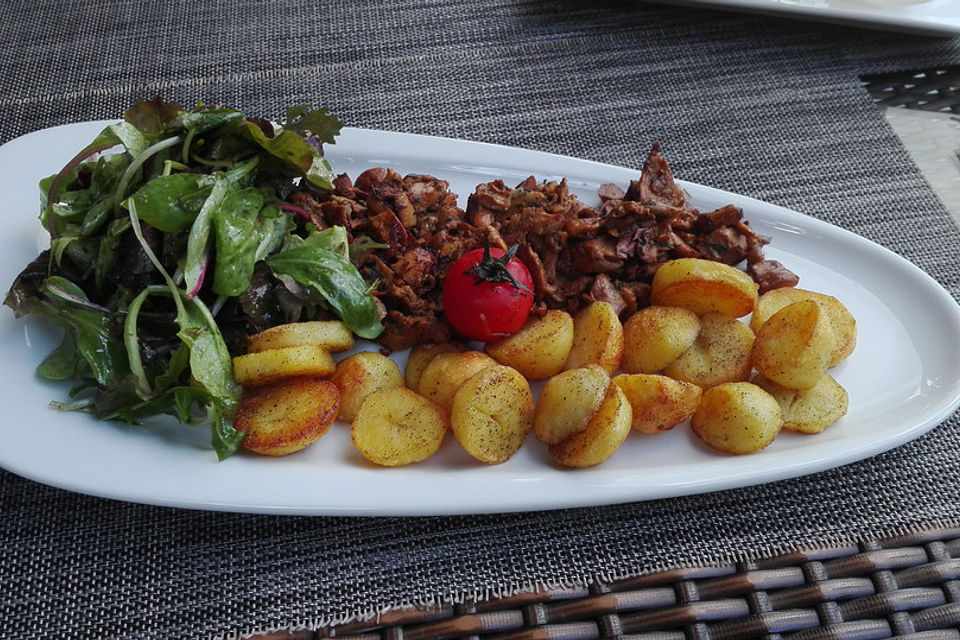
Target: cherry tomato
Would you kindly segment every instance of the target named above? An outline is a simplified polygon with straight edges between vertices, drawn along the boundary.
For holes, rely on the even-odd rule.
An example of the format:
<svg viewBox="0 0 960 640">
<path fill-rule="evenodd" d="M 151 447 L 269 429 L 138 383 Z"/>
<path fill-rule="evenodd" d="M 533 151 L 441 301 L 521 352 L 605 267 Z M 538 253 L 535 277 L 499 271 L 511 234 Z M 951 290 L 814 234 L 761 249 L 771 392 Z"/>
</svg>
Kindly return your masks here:
<svg viewBox="0 0 960 640">
<path fill-rule="evenodd" d="M 516 246 L 507 251 L 495 247 L 472 250 L 455 262 L 448 272 L 443 286 L 442 301 L 445 315 L 451 326 L 465 337 L 486 342 L 497 341 L 519 330 L 527 319 L 533 304 L 533 283 L 529 271 L 515 256 Z"/>
</svg>

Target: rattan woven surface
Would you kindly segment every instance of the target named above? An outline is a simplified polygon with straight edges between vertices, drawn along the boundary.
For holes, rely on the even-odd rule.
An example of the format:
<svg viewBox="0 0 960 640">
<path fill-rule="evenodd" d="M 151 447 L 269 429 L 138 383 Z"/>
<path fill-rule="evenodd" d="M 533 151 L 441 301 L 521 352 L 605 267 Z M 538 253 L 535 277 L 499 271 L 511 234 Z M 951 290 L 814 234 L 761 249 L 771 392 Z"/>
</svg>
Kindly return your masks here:
<svg viewBox="0 0 960 640">
<path fill-rule="evenodd" d="M 960 114 L 960 66 L 948 67 L 866 75 L 862 77 L 865 87 L 870 94 L 880 105 L 890 107 L 903 107 L 933 111 L 951 112 Z"/>
<path fill-rule="evenodd" d="M 787 638 L 795 640 L 848 640 L 874 638 L 910 638 L 918 640 L 960 639 L 960 529 L 930 529 L 922 533 L 852 545 L 802 551 L 732 566 L 677 569 L 614 582 L 599 582 L 587 588 L 541 590 L 509 597 L 394 611 L 376 617 L 314 631 L 294 630 L 255 636 L 259 640 L 319 640 L 327 637 L 354 640 L 445 640 L 457 638 L 500 640 L 590 640 L 609 637 L 630 640 L 722 640 L 744 638 Z"/>
</svg>

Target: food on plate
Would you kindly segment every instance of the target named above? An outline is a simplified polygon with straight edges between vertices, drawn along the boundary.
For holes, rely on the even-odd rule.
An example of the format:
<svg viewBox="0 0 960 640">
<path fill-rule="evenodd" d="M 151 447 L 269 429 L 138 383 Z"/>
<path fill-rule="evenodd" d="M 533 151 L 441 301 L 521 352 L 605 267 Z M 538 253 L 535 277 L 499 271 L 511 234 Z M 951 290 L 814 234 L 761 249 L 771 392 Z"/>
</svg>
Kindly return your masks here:
<svg viewBox="0 0 960 640">
<path fill-rule="evenodd" d="M 768 392 L 756 385 L 748 382 L 733 382 L 717 385 L 704 391 L 699 405 L 691 420 L 691 426 L 695 434 L 709 446 L 722 452 L 739 455 L 753 453 L 769 445 L 781 429 L 782 417 L 780 405 Z"/>
<path fill-rule="evenodd" d="M 650 435 L 654 435 L 668 430 L 689 419 L 697 409 L 703 392 L 697 385 L 656 374 L 621 374 L 613 377 L 612 382 L 621 388 L 632 408 L 632 427 L 634 431 Z"/>
<path fill-rule="evenodd" d="M 191 110 L 157 99 L 134 103 L 121 122 L 108 126 L 56 173 L 42 180 L 41 221 L 49 233 L 51 246 L 18 275 L 4 301 L 19 316 L 36 314 L 66 329 L 62 343 L 38 370 L 45 377 L 83 381 L 63 408 L 87 411 L 100 418 L 135 422 L 152 415 L 171 414 L 183 421 L 210 423 L 212 444 L 221 460 L 237 450 L 242 436 L 230 423 L 240 400 L 240 389 L 231 371 L 231 357 L 244 354 L 248 334 L 287 322 L 317 319 L 340 319 L 359 337 L 374 339 L 383 331 L 377 301 L 351 259 L 347 228 L 334 225 L 314 226 L 287 198 L 294 189 L 331 190 L 334 176 L 321 147 L 333 142 L 342 124 L 326 111 L 292 107 L 278 125 L 234 110 L 199 105 Z"/>
<path fill-rule="evenodd" d="M 733 266 L 705 259 L 691 258 L 682 258 L 662 263 L 654 274 L 650 295 L 651 305 L 686 308 L 701 316 L 708 312 L 719 312 L 732 317 L 742 317 L 752 312 L 758 296 L 759 285 L 746 273 Z"/>
<path fill-rule="evenodd" d="M 789 389 L 759 375 L 752 381 L 771 394 L 780 405 L 783 417 L 783 430 L 809 434 L 819 433 L 837 421 L 846 414 L 848 407 L 848 395 L 845 389 L 837 383 L 833 377 L 826 373 L 811 388 L 799 390 Z"/>
<path fill-rule="evenodd" d="M 511 336 L 500 341 L 486 344 L 485 352 L 500 363 L 516 369 L 529 379 L 545 379 L 563 370 L 573 345 L 575 331 L 573 318 L 566 312 L 561 310 L 551 310 L 538 317 L 531 317 L 520 330 Z"/>
<path fill-rule="evenodd" d="M 442 297 L 443 283 L 451 265 L 464 254 L 482 248 L 485 242 L 504 250 L 519 244 L 516 255 L 532 276 L 535 316 L 554 308 L 573 314 L 596 301 L 608 301 L 622 319 L 648 304 L 650 284 L 659 264 L 675 259 L 696 257 L 733 266 L 745 262 L 747 271 L 762 291 L 795 285 L 799 279 L 775 261 L 763 258 L 763 246 L 769 241 L 751 230 L 739 209 L 730 205 L 711 212 L 697 212 L 673 178 L 671 169 L 655 143 L 638 177 L 625 190 L 610 183 L 599 188 L 599 203 L 592 207 L 570 192 L 566 180 L 539 181 L 532 176 L 511 188 L 498 179 L 477 186 L 462 210 L 446 182 L 433 176 L 400 174 L 388 168 L 371 168 L 354 177 L 338 175 L 330 192 L 300 190 L 289 197 L 318 227 L 343 226 L 353 237 L 371 239 L 379 248 L 357 254 L 359 269 L 369 283 L 377 282 L 373 292 L 383 307 L 385 331 L 377 340 L 389 350 L 399 351 L 417 344 L 446 342 L 454 335 L 445 317 Z"/>
<path fill-rule="evenodd" d="M 538 440 L 549 445 L 556 444 L 584 429 L 591 418 L 596 414 L 605 398 L 610 385 L 610 379 L 605 370 L 598 366 L 590 366 L 564 371 L 550 378 L 543 387 L 537 400 L 534 421 L 534 432 Z"/>
<path fill-rule="evenodd" d="M 624 334 L 624 351 L 620 368 L 629 373 L 658 373 L 668 366 L 684 352 L 692 346 L 700 331 L 700 321 L 698 316 L 688 309 L 677 307 L 650 306 L 638 311 L 627 319 L 623 326 Z"/>
<path fill-rule="evenodd" d="M 498 365 L 495 360 L 482 352 L 476 351 L 442 353 L 438 355 L 427 364 L 422 373 L 417 391 L 426 398 L 448 410 L 451 408 L 455 394 L 461 385 L 475 374 L 485 369 Z"/>
<path fill-rule="evenodd" d="M 847 405 L 824 371 L 845 359 L 856 343 L 856 324 L 846 307 L 833 297 L 797 289 L 798 277 L 762 252 L 769 239 L 757 235 L 733 205 L 701 213 L 687 199 L 655 142 L 638 177 L 625 188 L 603 184 L 593 205 L 570 193 L 566 180 L 527 179 L 511 189 L 498 179 L 477 186 L 462 210 L 445 180 L 373 167 L 355 177 L 335 174 L 321 147 L 334 142 L 342 124 L 323 110 L 289 108 L 280 124 L 201 104 L 192 110 L 158 100 L 138 102 L 55 174 L 42 181 L 42 221 L 49 232 L 51 245 L 16 278 L 4 302 L 18 315 L 39 314 L 67 329 L 62 343 L 37 369 L 47 379 L 81 381 L 64 407 L 131 422 L 166 412 L 185 422 L 208 422 L 217 457 L 226 458 L 240 446 L 276 455 L 303 446 L 309 409 L 338 410 L 365 456 L 383 465 L 404 464 L 433 455 L 450 420 L 457 439 L 476 459 L 495 464 L 512 456 L 532 428 L 561 466 L 592 466 L 611 456 L 630 429 L 655 434 L 687 419 L 703 389 L 745 380 L 755 367 L 765 383 L 798 391 L 778 393 L 793 428 L 813 430 Z M 388 353 L 413 347 L 403 374 Z M 529 380 L 548 380 L 534 405 Z M 368 351 L 354 339 L 378 340 L 383 352 Z M 332 353 L 360 350 L 335 364 Z M 460 341 L 486 342 L 482 353 Z M 751 312 L 755 332 L 740 319 Z M 257 445 L 258 432 L 273 444 Z M 406 410 L 424 412 L 412 422 Z"/>
<path fill-rule="evenodd" d="M 533 283 L 529 271 L 515 256 L 518 246 L 505 250 L 487 245 L 483 248 L 470 251 L 459 258 L 449 269 L 443 282 L 442 301 L 445 316 L 456 333 L 469 339 L 487 342 L 495 342 L 511 335 L 522 327 L 529 316 L 533 303 Z"/>
<path fill-rule="evenodd" d="M 761 296 L 751 317 L 750 323 L 755 332 L 759 331 L 760 326 L 775 313 L 789 304 L 803 300 L 811 300 L 817 303 L 826 314 L 833 330 L 835 342 L 834 349 L 829 362 L 830 367 L 836 366 L 850 355 L 856 346 L 857 325 L 855 319 L 845 305 L 836 298 L 822 293 L 795 288 L 783 288 L 770 291 Z"/>
<path fill-rule="evenodd" d="M 270 384 L 286 378 L 304 376 L 323 377 L 333 373 L 335 366 L 330 352 L 323 348 L 315 345 L 303 345 L 272 349 L 238 356 L 232 359 L 233 377 L 240 386 L 253 387 Z"/>
<path fill-rule="evenodd" d="M 757 333 L 751 357 L 753 366 L 763 376 L 785 387 L 793 389 L 808 389 L 814 386 L 828 368 L 834 352 L 835 340 L 832 326 L 828 315 L 821 306 L 811 300 L 803 300 L 787 305 L 775 313 L 761 325 Z"/>
<path fill-rule="evenodd" d="M 498 464 L 506 461 L 522 446 L 533 426 L 534 404 L 528 381 L 518 371 L 503 365 L 497 365 L 483 370 L 466 380 L 456 391 L 450 411 L 450 427 L 457 441 L 473 458 L 488 464 Z"/>
<path fill-rule="evenodd" d="M 351 425 L 351 439 L 358 450 L 369 461 L 382 466 L 400 466 L 419 462 L 430 457 L 440 448 L 448 427 L 448 415 L 446 410 L 406 387 L 398 386 L 379 390 L 367 397 Z"/>
<path fill-rule="evenodd" d="M 353 420 L 367 396 L 383 388 L 404 385 L 404 379 L 397 364 L 393 360 L 378 352 L 364 351 L 348 356 L 338 362 L 330 378 L 339 390 L 341 397 L 339 419 L 348 422 Z"/>
<path fill-rule="evenodd" d="M 587 422 L 583 428 L 557 443 L 550 445 L 548 449 L 551 458 L 560 465 L 568 467 L 581 468 L 598 465 L 609 459 L 626 439 L 631 430 L 632 408 L 620 387 L 610 383 L 604 398 L 596 412 Z"/>
<path fill-rule="evenodd" d="M 619 367 L 622 355 L 624 342 L 623 327 L 615 310 L 608 302 L 595 302 L 579 311 L 573 319 L 573 341 L 564 368 L 569 369 L 579 368 L 591 364 L 598 365 L 612 375 Z"/>
<path fill-rule="evenodd" d="M 315 345 L 333 353 L 346 351 L 354 346 L 354 335 L 347 325 L 341 321 L 305 321 L 283 324 L 272 327 L 251 335 L 248 340 L 247 352 L 251 353 L 285 347 L 307 345 Z"/>
<path fill-rule="evenodd" d="M 305 448 L 323 436 L 329 429 L 337 415 L 339 404 L 339 393 L 336 387 L 328 381 L 296 376 L 258 389 L 244 397 L 236 414 L 234 426 L 242 435 L 242 446 L 246 449 L 263 455 L 280 456 L 290 454 Z"/>
<path fill-rule="evenodd" d="M 404 373 L 404 383 L 408 388 L 416 390 L 420 388 L 420 382 L 424 369 L 437 355 L 443 353 L 467 351 L 467 347 L 461 343 L 455 342 L 447 342 L 443 343 L 413 346 L 408 355 Z"/>
<path fill-rule="evenodd" d="M 705 388 L 727 382 L 746 381 L 751 373 L 751 355 L 755 337 L 753 331 L 744 323 L 723 313 L 709 312 L 700 317 L 700 330 L 692 345 L 662 371 L 667 376 Z"/>
</svg>

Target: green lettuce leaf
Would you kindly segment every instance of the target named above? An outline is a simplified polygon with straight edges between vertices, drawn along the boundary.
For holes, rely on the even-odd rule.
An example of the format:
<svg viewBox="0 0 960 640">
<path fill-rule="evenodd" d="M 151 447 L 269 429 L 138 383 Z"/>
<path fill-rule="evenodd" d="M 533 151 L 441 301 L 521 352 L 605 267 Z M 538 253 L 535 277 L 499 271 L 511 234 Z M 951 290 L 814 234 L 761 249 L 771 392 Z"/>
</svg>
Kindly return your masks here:
<svg viewBox="0 0 960 640">
<path fill-rule="evenodd" d="M 340 319 L 355 333 L 363 338 L 374 339 L 385 330 L 380 320 L 379 310 L 375 300 L 369 292 L 363 279 L 354 265 L 341 255 L 322 247 L 304 244 L 278 253 L 267 259 L 267 263 L 275 273 L 290 276 L 298 283 L 316 291 L 327 301 Z"/>
</svg>

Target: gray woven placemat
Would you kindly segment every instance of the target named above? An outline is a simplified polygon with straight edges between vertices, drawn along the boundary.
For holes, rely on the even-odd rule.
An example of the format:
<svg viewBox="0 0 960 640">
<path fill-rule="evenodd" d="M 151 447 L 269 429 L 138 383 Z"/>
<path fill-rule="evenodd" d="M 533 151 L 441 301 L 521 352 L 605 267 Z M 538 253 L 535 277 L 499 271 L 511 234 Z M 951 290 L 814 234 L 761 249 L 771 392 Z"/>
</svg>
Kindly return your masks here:
<svg viewBox="0 0 960 640">
<path fill-rule="evenodd" d="M 310 3 L 249 1 L 139 3 L 101 0 L 81 3 L 21 3 L 0 25 L 0 142 L 50 124 L 117 116 L 132 99 L 158 94 L 187 103 L 204 100 L 271 116 L 298 102 L 327 105 L 352 125 L 492 141 L 638 167 L 653 138 L 663 140 L 677 176 L 782 204 L 846 227 L 910 258 L 957 295 L 960 290 L 960 235 L 860 85 L 859 74 L 960 63 L 958 41 L 929 39 L 790 21 L 625 2 L 528 2 Z M 194 638 L 271 628 L 322 624 L 405 604 L 504 593 L 540 584 L 580 583 L 684 565 L 723 562 L 960 521 L 960 424 L 955 416 L 933 433 L 887 454 L 814 476 L 718 494 L 607 507 L 524 514 L 436 518 L 302 518 L 195 512 L 122 503 L 71 494 L 0 473 L 0 636 L 15 638 L 77 637 Z"/>
</svg>

